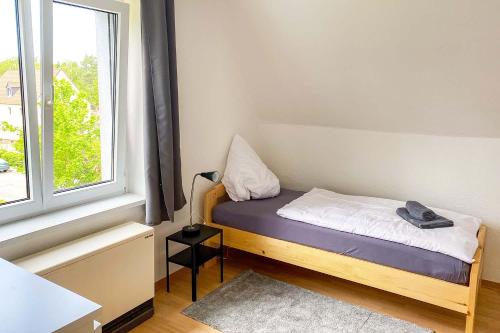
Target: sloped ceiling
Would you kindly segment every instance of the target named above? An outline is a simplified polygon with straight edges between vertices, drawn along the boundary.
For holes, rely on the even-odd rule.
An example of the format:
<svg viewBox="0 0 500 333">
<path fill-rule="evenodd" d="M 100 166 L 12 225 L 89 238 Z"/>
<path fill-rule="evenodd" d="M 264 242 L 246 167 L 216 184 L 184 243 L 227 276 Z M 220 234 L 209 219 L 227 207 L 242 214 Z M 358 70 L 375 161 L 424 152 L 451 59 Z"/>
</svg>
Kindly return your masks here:
<svg viewBox="0 0 500 333">
<path fill-rule="evenodd" d="M 496 0 L 306 0 L 235 0 L 214 2 L 226 14 L 220 22 L 232 51 L 254 107 L 261 120 L 268 122 L 314 125 L 385 131 L 457 136 L 500 137 L 500 1 Z"/>
</svg>

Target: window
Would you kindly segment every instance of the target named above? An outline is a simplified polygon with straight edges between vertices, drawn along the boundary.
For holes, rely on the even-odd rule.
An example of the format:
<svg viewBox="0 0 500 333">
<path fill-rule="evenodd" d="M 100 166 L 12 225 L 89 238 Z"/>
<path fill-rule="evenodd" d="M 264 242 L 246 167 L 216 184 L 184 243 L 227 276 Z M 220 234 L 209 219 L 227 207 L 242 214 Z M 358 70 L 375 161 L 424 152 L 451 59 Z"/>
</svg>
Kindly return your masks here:
<svg viewBox="0 0 500 333">
<path fill-rule="evenodd" d="M 14 219 L 125 192 L 124 167 L 124 127 L 126 100 L 126 68 L 128 41 L 128 5 L 114 0 L 78 0 L 60 1 L 0 0 L 0 27 L 2 32 L 0 54 L 0 224 Z"/>
<path fill-rule="evenodd" d="M 2 41 L 0 50 L 0 94 L 0 207 L 13 203 L 29 200 L 31 196 L 29 184 L 31 179 L 26 171 L 31 167 L 26 155 L 26 113 L 27 109 L 26 94 L 19 88 L 25 80 L 22 52 L 21 48 L 18 11 L 16 1 L 0 0 L 0 22 L 2 33 L 4 37 L 0 37 Z"/>
<path fill-rule="evenodd" d="M 113 181 L 113 143 L 114 121 L 113 115 L 115 94 L 114 87 L 114 71 L 116 60 L 115 48 L 116 14 L 74 6 L 69 4 L 54 2 L 53 7 L 53 83 L 54 88 L 53 109 L 53 182 L 55 192 L 61 192 L 80 187 Z"/>
<path fill-rule="evenodd" d="M 19 86 L 13 87 L 15 86 L 10 86 L 11 83 L 9 81 L 7 88 L 7 97 L 14 97 L 19 91 L 20 87 Z M 18 83 L 19 85 L 19 80 Z"/>
</svg>

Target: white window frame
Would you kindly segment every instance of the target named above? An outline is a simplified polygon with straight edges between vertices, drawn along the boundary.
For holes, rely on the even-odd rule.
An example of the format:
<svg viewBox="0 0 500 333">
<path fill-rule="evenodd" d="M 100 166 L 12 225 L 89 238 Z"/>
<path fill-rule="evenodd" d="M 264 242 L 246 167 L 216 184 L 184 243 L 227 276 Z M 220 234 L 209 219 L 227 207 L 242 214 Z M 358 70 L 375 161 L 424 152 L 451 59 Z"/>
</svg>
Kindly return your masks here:
<svg viewBox="0 0 500 333">
<path fill-rule="evenodd" d="M 43 206 L 41 182 L 40 150 L 38 140 L 38 130 L 35 69 L 34 61 L 33 40 L 31 26 L 32 25 L 30 0 L 17 0 L 18 7 L 19 33 L 20 55 L 22 67 L 20 68 L 22 77 L 23 101 L 25 129 L 25 160 L 27 161 L 26 172 L 26 180 L 28 184 L 27 188 L 30 195 L 29 199 L 16 202 L 0 206 L 0 224 L 11 221 L 17 217 L 26 215 L 43 210 Z"/>
<path fill-rule="evenodd" d="M 129 23 L 129 8 L 127 4 L 113 0 L 56 0 L 60 3 L 112 13 L 117 15 L 116 37 L 116 59 L 114 120 L 113 145 L 113 180 L 97 184 L 55 193 L 53 182 L 53 46 L 53 0 L 40 0 L 41 66 L 42 79 L 41 86 L 42 122 L 42 159 L 40 164 L 40 148 L 38 142 L 38 130 L 35 73 L 31 11 L 31 0 L 18 0 L 22 60 L 23 80 L 25 99 L 26 135 L 26 150 L 28 165 L 26 172 L 29 180 L 30 199 L 0 206 L 0 225 L 14 220 L 42 214 L 47 212 L 126 193 L 126 149 L 125 145 L 126 139 L 128 39 Z"/>
</svg>

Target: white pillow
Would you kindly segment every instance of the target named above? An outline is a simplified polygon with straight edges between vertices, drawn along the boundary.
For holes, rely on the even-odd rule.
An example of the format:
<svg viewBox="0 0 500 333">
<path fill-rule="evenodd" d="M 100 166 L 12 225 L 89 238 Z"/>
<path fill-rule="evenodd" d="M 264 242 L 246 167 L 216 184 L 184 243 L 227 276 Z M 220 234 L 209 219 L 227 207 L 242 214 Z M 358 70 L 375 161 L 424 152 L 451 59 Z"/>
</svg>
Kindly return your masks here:
<svg viewBox="0 0 500 333">
<path fill-rule="evenodd" d="M 243 201 L 253 199 L 259 199 L 277 196 L 280 192 L 280 187 L 279 180 L 266 166 L 255 152 L 241 136 L 235 134 L 230 148 L 226 164 L 226 167 L 222 181 L 230 198 L 234 201 Z"/>
</svg>

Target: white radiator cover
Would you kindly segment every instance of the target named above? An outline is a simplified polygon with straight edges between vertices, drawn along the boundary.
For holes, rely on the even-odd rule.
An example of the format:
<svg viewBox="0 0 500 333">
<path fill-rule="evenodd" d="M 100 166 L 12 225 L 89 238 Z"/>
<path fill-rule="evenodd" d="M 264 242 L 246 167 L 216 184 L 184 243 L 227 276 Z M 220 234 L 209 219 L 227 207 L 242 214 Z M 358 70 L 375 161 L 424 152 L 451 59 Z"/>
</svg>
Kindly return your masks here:
<svg viewBox="0 0 500 333">
<path fill-rule="evenodd" d="M 13 263 L 25 269 L 74 292 L 99 304 L 103 307 L 99 321 L 104 325 L 137 306 L 154 297 L 154 229 L 150 227 L 134 222 L 129 222 L 82 238 L 81 238 L 17 260 Z"/>
</svg>

